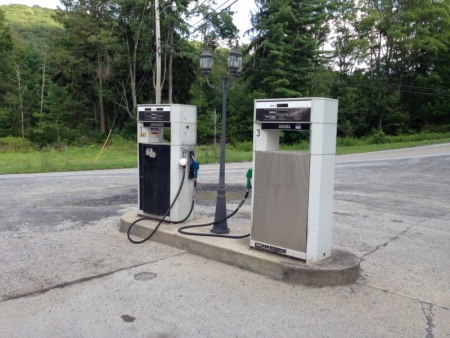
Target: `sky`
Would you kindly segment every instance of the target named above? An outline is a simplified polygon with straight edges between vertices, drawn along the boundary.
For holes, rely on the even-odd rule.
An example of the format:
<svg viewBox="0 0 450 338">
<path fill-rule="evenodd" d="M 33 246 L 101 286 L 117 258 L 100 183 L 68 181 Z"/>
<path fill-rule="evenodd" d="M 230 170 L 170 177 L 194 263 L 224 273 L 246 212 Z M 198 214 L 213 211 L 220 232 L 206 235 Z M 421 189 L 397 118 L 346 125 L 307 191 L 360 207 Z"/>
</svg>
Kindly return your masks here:
<svg viewBox="0 0 450 338">
<path fill-rule="evenodd" d="M 243 33 L 247 30 L 251 28 L 250 21 L 250 11 L 255 10 L 255 6 L 254 1 L 244 0 L 239 0 L 230 7 L 232 11 L 236 12 L 233 18 L 235 24 L 240 31 L 240 37 L 241 35 L 240 43 L 247 43 L 249 39 L 243 38 Z M 58 6 L 60 6 L 59 0 L 0 0 L 0 5 L 17 4 L 21 4 L 26 5 L 31 7 L 37 5 L 41 7 L 54 9 Z M 231 3 L 234 1 L 224 0 L 217 0 L 217 4 L 215 8 L 225 3 Z M 161 2 L 165 0 L 160 0 Z"/>
</svg>

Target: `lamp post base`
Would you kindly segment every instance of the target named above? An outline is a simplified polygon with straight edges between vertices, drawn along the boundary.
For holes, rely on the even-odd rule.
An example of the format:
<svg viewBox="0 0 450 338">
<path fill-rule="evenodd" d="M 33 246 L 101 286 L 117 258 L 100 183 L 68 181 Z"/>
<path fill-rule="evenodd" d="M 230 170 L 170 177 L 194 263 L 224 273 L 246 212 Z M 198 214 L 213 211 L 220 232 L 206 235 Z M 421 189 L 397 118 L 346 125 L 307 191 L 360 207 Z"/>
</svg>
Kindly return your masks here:
<svg viewBox="0 0 450 338">
<path fill-rule="evenodd" d="M 226 193 L 225 189 L 218 188 L 217 194 L 218 192 L 216 204 L 215 220 L 215 224 L 211 230 L 212 233 L 221 234 L 226 234 L 230 232 L 230 229 L 228 228 L 227 221 L 226 216 L 227 218 L 226 209 Z"/>
</svg>

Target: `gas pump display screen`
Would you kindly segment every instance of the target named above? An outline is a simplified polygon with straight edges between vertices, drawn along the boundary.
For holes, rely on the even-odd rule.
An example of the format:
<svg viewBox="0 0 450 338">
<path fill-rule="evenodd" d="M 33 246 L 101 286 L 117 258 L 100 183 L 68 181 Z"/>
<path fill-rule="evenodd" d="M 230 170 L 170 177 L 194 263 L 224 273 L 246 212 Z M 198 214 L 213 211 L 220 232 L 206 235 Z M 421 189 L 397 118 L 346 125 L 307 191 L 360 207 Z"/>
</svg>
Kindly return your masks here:
<svg viewBox="0 0 450 338">
<path fill-rule="evenodd" d="M 257 122 L 281 122 L 285 121 L 290 122 L 310 122 L 311 116 L 311 108 L 309 107 L 294 108 L 280 107 L 275 107 L 273 108 L 257 108 L 255 118 Z"/>
<path fill-rule="evenodd" d="M 144 111 L 139 111 L 139 121 L 160 122 L 170 122 L 170 111 L 156 110 L 146 110 Z"/>
</svg>

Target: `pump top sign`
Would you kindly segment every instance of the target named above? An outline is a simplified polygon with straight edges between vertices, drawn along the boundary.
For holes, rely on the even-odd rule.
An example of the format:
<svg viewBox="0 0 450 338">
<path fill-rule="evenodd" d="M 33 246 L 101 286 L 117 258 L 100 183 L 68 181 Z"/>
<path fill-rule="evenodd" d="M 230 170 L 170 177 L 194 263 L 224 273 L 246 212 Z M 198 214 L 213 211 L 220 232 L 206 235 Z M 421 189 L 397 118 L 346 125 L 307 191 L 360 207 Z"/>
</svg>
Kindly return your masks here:
<svg viewBox="0 0 450 338">
<path fill-rule="evenodd" d="M 170 107 L 150 107 L 139 111 L 138 115 L 139 121 L 146 122 L 170 122 Z"/>
<path fill-rule="evenodd" d="M 310 130 L 311 116 L 311 100 L 281 100 L 276 102 L 270 101 L 255 101 L 255 123 L 262 123 L 262 129 L 272 129 L 288 131 L 303 131 Z"/>
<path fill-rule="evenodd" d="M 297 122 L 306 123 L 311 123 L 311 100 L 297 100 L 295 101 L 263 102 L 256 102 L 255 113 L 255 122 L 264 123 L 276 123 L 278 124 L 282 122 L 289 123 Z"/>
</svg>

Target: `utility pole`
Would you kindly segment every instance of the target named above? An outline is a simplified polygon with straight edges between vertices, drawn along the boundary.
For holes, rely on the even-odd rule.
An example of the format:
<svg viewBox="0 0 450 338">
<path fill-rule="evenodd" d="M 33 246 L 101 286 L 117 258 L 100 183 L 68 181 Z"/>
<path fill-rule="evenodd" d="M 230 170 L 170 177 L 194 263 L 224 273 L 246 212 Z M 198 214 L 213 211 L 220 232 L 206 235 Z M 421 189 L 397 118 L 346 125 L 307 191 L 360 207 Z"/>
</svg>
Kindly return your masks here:
<svg viewBox="0 0 450 338">
<path fill-rule="evenodd" d="M 175 1 L 172 1 L 172 3 L 161 10 L 159 4 L 159 0 L 155 0 L 155 22 L 156 28 L 155 26 L 156 44 L 156 66 L 155 101 L 156 105 L 161 103 L 162 80 L 161 82 L 161 42 L 160 19 L 160 13 L 166 9 L 166 8 L 171 7 L 171 9 L 174 13 L 177 9 L 177 5 Z M 171 98 L 168 99 L 171 101 Z"/>
<path fill-rule="evenodd" d="M 161 43 L 160 20 L 160 13 L 159 0 L 155 0 L 155 19 L 156 27 L 155 31 L 156 37 L 156 73 L 155 96 L 155 103 L 160 105 L 161 101 Z"/>
</svg>

